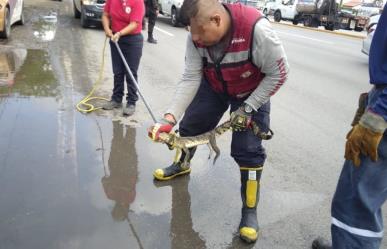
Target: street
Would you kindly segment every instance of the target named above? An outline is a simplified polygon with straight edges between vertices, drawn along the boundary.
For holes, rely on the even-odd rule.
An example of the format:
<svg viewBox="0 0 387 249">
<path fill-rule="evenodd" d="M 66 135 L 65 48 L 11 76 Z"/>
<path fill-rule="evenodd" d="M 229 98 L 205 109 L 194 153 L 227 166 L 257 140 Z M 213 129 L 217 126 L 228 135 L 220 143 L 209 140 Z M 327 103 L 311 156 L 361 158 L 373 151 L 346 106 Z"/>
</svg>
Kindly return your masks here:
<svg viewBox="0 0 387 249">
<path fill-rule="evenodd" d="M 154 182 L 152 173 L 155 169 L 168 166 L 175 155 L 164 145 L 152 142 L 147 136 L 147 129 L 153 122 L 141 100 L 134 116 L 124 118 L 120 109 L 112 111 L 98 111 L 88 114 L 79 113 L 75 106 L 92 88 L 101 68 L 105 34 L 101 28 L 83 29 L 72 13 L 72 1 L 25 0 L 26 25 L 13 27 L 10 40 L 0 40 L 0 60 L 12 60 L 14 71 L 6 86 L 0 86 L 0 249 L 86 249 L 119 248 L 138 249 L 226 248 L 307 249 L 318 235 L 330 239 L 330 205 L 344 159 L 345 138 L 357 106 L 359 94 L 370 89 L 368 81 L 368 57 L 361 53 L 361 39 L 278 24 L 272 24 L 283 43 L 290 65 L 290 78 L 271 100 L 271 128 L 275 134 L 273 139 L 264 143 L 268 156 L 262 176 L 258 216 L 261 232 L 258 241 L 251 246 L 241 242 L 237 234 L 241 209 L 239 168 L 230 156 L 230 131 L 217 140 L 221 154 L 215 165 L 208 158 L 209 150 L 207 146 L 199 147 L 193 160 L 191 174 L 165 183 Z M 155 30 L 156 46 L 145 41 L 139 72 L 139 85 L 158 118 L 165 111 L 183 71 L 186 38 L 188 33 L 183 27 L 171 27 L 168 18 L 159 17 Z M 110 98 L 113 81 L 109 43 L 106 47 L 103 81 L 94 95 Z M 387 248 L 385 240 L 381 248 Z"/>
</svg>

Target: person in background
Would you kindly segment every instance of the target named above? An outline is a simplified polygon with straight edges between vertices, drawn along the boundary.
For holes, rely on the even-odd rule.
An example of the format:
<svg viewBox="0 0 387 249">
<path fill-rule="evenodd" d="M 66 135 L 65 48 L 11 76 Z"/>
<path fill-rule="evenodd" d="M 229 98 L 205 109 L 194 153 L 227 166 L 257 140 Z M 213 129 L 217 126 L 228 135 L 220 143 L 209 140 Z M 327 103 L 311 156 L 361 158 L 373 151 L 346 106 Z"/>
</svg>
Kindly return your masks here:
<svg viewBox="0 0 387 249">
<path fill-rule="evenodd" d="M 147 41 L 150 43 L 155 44 L 157 44 L 157 40 L 155 39 L 154 38 L 153 33 L 154 27 L 156 23 L 157 18 L 159 11 L 158 1 L 156 0 L 146 0 L 146 8 L 148 20 L 148 37 Z"/>
<path fill-rule="evenodd" d="M 110 38 L 110 42 L 114 80 L 113 93 L 110 100 L 101 108 L 108 110 L 122 107 L 122 102 L 125 88 L 124 83 L 126 79 L 127 89 L 126 104 L 123 108 L 123 115 L 129 116 L 134 114 L 136 103 L 138 99 L 137 90 L 136 86 L 129 75 L 114 43 L 118 43 L 133 75 L 137 82 L 137 72 L 142 54 L 143 44 L 143 37 L 141 33 L 142 27 L 142 22 L 145 10 L 143 0 L 107 0 L 105 4 L 104 11 L 102 18 L 102 23 L 106 36 Z"/>
</svg>

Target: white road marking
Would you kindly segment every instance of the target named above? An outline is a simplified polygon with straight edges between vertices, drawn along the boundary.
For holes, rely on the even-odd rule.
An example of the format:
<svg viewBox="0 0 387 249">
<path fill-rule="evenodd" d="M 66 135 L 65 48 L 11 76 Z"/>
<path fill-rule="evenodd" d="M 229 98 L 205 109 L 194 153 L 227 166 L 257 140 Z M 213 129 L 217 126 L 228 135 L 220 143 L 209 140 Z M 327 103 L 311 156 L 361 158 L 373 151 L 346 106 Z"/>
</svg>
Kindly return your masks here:
<svg viewBox="0 0 387 249">
<path fill-rule="evenodd" d="M 276 30 L 276 32 L 280 34 L 284 34 L 287 35 L 301 38 L 310 40 L 319 42 L 328 44 L 332 45 L 335 43 L 327 41 L 318 39 L 312 38 L 306 36 L 293 34 L 281 31 Z"/>
<path fill-rule="evenodd" d="M 162 29 L 155 26 L 154 29 L 155 29 L 163 33 L 172 37 L 174 37 L 174 34 L 168 32 Z"/>
</svg>

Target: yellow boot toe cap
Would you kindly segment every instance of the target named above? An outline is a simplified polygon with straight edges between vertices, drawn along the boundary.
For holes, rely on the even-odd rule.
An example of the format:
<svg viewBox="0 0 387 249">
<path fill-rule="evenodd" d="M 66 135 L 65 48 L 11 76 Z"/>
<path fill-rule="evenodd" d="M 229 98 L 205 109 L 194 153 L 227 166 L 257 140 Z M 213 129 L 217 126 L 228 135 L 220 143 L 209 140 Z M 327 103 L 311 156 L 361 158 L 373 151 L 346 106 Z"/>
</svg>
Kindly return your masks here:
<svg viewBox="0 0 387 249">
<path fill-rule="evenodd" d="M 242 227 L 240 230 L 240 234 L 241 238 L 247 242 L 251 243 L 256 241 L 258 236 L 258 232 L 253 228 L 249 227 Z"/>
<path fill-rule="evenodd" d="M 158 169 L 153 172 L 153 176 L 157 179 L 162 180 L 164 179 L 164 171 L 162 169 Z"/>
</svg>

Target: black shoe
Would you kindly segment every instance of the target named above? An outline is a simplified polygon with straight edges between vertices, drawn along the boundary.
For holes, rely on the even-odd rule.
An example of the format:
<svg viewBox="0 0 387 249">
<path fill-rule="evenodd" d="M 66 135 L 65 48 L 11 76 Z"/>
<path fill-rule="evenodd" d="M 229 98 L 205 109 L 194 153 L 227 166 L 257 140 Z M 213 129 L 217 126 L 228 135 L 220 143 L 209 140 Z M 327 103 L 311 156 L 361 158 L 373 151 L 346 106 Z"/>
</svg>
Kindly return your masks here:
<svg viewBox="0 0 387 249">
<path fill-rule="evenodd" d="M 153 176 L 158 180 L 163 181 L 169 180 L 177 176 L 182 175 L 188 174 L 191 172 L 191 168 L 189 166 L 189 162 L 188 164 L 183 166 L 183 163 L 180 162 L 176 163 L 174 162 L 173 164 L 163 169 L 158 169 L 153 172 Z"/>
<path fill-rule="evenodd" d="M 111 100 L 107 102 L 102 106 L 102 109 L 107 110 L 112 110 L 116 108 L 120 108 L 122 105 L 122 103 L 117 102 L 113 100 Z"/>
<path fill-rule="evenodd" d="M 324 239 L 320 237 L 316 239 L 315 239 L 312 244 L 312 249 L 332 249 L 332 247 L 331 243 Z"/>
<path fill-rule="evenodd" d="M 148 37 L 147 41 L 148 43 L 157 44 L 157 40 L 152 37 Z"/>
<path fill-rule="evenodd" d="M 126 116 L 130 116 L 134 114 L 135 112 L 135 105 L 131 104 L 126 104 L 126 105 L 123 109 L 123 115 Z"/>
</svg>

